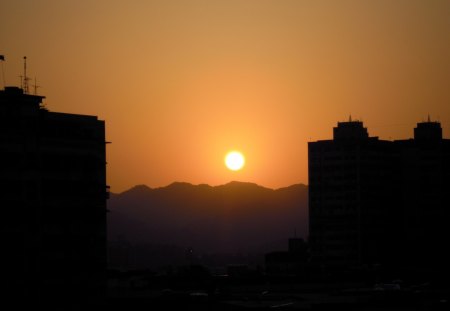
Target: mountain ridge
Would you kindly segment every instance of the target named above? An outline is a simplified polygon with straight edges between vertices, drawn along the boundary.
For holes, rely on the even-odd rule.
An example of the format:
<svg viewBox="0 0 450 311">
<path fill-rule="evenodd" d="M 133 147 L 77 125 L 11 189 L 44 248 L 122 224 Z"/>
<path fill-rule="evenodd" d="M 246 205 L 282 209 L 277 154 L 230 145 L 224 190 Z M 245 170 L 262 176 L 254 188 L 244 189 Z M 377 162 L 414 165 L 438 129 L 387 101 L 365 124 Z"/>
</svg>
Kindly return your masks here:
<svg viewBox="0 0 450 311">
<path fill-rule="evenodd" d="M 139 184 L 132 187 L 121 192 L 115 193 L 111 193 L 115 195 L 120 195 L 130 191 L 154 190 L 162 189 L 182 185 L 197 187 L 220 188 L 225 186 L 238 184 L 241 185 L 252 185 L 266 189 L 276 191 L 288 188 L 295 186 L 301 186 L 308 187 L 308 185 L 301 183 L 296 183 L 291 185 L 278 188 L 272 188 L 263 186 L 256 183 L 250 182 L 236 181 L 234 180 L 227 183 L 213 186 L 205 183 L 193 184 L 188 182 L 176 181 L 164 186 L 157 187 L 153 188 L 148 186 L 144 184 Z"/>
</svg>

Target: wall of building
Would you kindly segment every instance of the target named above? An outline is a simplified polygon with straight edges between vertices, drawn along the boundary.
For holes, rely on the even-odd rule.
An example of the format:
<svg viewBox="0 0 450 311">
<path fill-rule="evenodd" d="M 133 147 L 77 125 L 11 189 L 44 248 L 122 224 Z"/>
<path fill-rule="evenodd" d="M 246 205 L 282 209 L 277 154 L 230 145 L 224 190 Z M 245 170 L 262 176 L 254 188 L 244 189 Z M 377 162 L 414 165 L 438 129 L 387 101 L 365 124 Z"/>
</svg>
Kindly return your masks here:
<svg viewBox="0 0 450 311">
<path fill-rule="evenodd" d="M 369 137 L 361 121 L 338 123 L 333 140 L 309 142 L 310 236 L 313 260 L 329 266 L 372 264 L 398 265 L 411 264 L 427 264 L 429 255 L 438 256 L 442 253 L 442 244 L 435 237 L 444 235 L 447 231 L 443 223 L 443 219 L 448 219 L 448 211 L 444 206 L 450 206 L 450 202 L 445 189 L 450 189 L 449 184 L 450 175 L 448 168 L 450 164 L 449 149 L 450 141 L 431 135 L 430 132 L 439 134 L 435 124 L 431 132 L 427 126 L 419 124 L 415 139 L 404 141 L 384 141 L 374 137 Z M 428 132 L 422 134 L 421 129 Z"/>
<path fill-rule="evenodd" d="M 5 219 L 3 235 L 8 237 L 3 254 L 2 268 L 8 273 L 4 281 L 8 283 L 11 294 L 38 300 L 73 299 L 87 299 L 101 296 L 105 286 L 106 266 L 106 198 L 105 124 L 96 117 L 49 112 L 41 105 L 43 97 L 24 94 L 19 88 L 7 88 L 0 92 L 0 162 L 2 167 L 0 171 L 0 200 Z"/>
</svg>

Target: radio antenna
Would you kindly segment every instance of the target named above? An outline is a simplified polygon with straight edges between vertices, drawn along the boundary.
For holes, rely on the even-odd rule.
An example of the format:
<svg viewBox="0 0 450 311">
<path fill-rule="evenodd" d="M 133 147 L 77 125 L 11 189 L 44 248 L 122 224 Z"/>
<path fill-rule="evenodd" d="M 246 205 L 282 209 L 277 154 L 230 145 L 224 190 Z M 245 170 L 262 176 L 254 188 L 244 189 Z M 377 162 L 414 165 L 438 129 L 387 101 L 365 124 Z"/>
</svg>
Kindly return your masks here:
<svg viewBox="0 0 450 311">
<path fill-rule="evenodd" d="M 25 56 L 23 57 L 24 61 L 24 73 L 22 81 L 22 88 L 25 94 L 28 94 L 29 92 L 29 86 L 28 82 L 30 79 L 27 75 L 26 70 L 27 72 L 27 61 L 26 63 L 27 57 Z"/>
<path fill-rule="evenodd" d="M 37 89 L 41 87 L 41 86 L 37 84 L 37 78 L 35 77 L 34 81 L 34 85 L 32 85 L 34 88 L 34 95 L 37 95 Z"/>
</svg>

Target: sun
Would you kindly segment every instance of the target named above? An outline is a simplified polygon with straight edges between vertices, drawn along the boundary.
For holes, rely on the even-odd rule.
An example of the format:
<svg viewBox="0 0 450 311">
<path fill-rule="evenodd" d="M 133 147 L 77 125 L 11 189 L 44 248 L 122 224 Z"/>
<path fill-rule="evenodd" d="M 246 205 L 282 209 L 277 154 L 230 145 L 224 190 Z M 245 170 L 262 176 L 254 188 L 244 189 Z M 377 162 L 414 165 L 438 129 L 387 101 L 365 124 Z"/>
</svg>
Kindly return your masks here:
<svg viewBox="0 0 450 311">
<path fill-rule="evenodd" d="M 227 168 L 233 171 L 237 171 L 243 168 L 243 167 L 245 163 L 245 158 L 241 152 L 237 151 L 231 151 L 226 154 L 225 159 L 225 164 Z"/>
</svg>

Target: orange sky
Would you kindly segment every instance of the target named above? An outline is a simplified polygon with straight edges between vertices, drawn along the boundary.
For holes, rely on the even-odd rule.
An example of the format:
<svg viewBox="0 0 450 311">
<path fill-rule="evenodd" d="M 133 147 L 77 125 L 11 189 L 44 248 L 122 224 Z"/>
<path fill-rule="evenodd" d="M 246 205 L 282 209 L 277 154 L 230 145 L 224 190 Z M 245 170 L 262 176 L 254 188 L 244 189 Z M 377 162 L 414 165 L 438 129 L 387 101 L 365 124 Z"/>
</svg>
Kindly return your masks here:
<svg viewBox="0 0 450 311">
<path fill-rule="evenodd" d="M 386 139 L 410 138 L 416 122 L 424 120 L 428 114 L 442 122 L 445 137 L 450 137 L 450 1 L 386 0 L 369 1 L 233 0 L 214 1 L 84 0 L 2 0 L 0 7 L 0 53 L 7 59 L 3 64 L 6 85 L 19 85 L 23 56 L 28 56 L 28 75 L 38 80 L 40 95 L 46 96 L 45 105 L 53 111 L 96 115 L 106 121 L 108 145 L 108 180 L 113 192 L 120 192 L 137 184 L 159 187 L 177 181 L 218 185 L 234 180 L 254 182 L 272 188 L 307 182 L 307 141 L 332 138 L 332 127 L 350 115 L 363 120 L 371 135 Z M 224 154 L 231 149 L 241 150 L 246 156 L 246 167 L 240 172 L 227 171 L 223 163 Z"/>
</svg>

